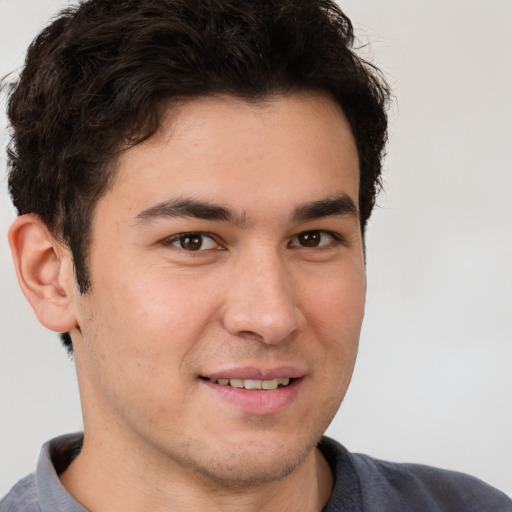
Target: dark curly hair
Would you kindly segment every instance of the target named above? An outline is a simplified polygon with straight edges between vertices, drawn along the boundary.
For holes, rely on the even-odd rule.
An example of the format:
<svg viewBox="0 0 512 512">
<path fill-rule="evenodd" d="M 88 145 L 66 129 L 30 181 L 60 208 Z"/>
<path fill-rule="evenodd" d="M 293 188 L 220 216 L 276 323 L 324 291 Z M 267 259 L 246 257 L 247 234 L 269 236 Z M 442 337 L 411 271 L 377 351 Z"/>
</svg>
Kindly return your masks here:
<svg viewBox="0 0 512 512">
<path fill-rule="evenodd" d="M 62 11 L 49 26 L 42 31 L 29 47 L 24 68 L 8 99 L 8 114 L 12 128 L 12 137 L 8 149 L 9 189 L 18 214 L 34 213 L 39 215 L 52 232 L 68 245 L 73 254 L 77 284 L 84 294 L 90 289 L 87 260 L 92 212 L 96 201 L 108 188 L 111 177 L 110 165 L 120 152 L 152 136 L 158 129 L 163 108 L 175 101 L 216 93 L 226 93 L 249 100 L 306 90 L 326 92 L 339 104 L 349 121 L 358 149 L 360 164 L 360 187 L 359 206 L 363 234 L 380 186 L 381 162 L 387 135 L 387 106 L 390 91 L 377 69 L 357 56 L 353 50 L 354 36 L 351 22 L 333 1 L 324 0 L 89 0 Z"/>
</svg>

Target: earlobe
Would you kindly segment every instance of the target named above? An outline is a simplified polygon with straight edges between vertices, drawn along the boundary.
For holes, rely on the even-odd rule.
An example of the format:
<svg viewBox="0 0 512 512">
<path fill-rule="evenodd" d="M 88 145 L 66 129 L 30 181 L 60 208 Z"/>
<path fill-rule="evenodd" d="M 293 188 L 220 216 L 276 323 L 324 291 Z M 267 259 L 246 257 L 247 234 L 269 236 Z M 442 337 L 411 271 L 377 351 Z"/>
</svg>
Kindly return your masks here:
<svg viewBox="0 0 512 512">
<path fill-rule="evenodd" d="M 74 284 L 72 258 L 68 250 L 54 238 L 46 226 L 36 214 L 20 215 L 12 224 L 8 235 L 13 259 L 19 283 L 25 296 L 32 306 L 37 317 L 41 324 L 50 329 L 59 332 L 66 332 L 77 326 L 76 318 L 73 311 L 73 291 Z"/>
</svg>

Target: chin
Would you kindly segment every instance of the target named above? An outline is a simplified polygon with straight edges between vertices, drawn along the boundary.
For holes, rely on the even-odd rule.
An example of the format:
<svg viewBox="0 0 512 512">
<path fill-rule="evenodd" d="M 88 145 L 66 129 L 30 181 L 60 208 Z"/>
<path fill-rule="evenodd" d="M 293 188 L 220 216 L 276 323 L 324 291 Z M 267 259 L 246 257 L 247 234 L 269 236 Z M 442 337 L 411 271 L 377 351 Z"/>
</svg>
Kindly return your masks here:
<svg viewBox="0 0 512 512">
<path fill-rule="evenodd" d="M 289 475 L 301 464 L 309 453 L 303 453 L 298 457 L 294 454 L 290 454 L 285 458 L 281 457 L 277 458 L 270 453 L 268 457 L 260 453 L 258 457 L 254 458 L 247 454 L 239 454 L 233 455 L 232 453 L 227 455 L 222 465 L 214 464 L 204 464 L 199 470 L 203 475 L 224 485 L 241 486 L 256 485 L 270 483 L 283 479 Z"/>
<path fill-rule="evenodd" d="M 203 450 L 201 459 L 196 461 L 195 468 L 200 474 L 225 486 L 244 486 L 270 483 L 283 479 L 292 473 L 307 457 L 315 447 L 319 438 L 309 442 L 304 440 L 292 442 L 288 439 L 284 442 L 282 437 L 279 441 L 266 439 L 262 438 L 245 441 L 240 439 L 234 440 L 228 447 L 213 453 L 209 450 Z"/>
</svg>

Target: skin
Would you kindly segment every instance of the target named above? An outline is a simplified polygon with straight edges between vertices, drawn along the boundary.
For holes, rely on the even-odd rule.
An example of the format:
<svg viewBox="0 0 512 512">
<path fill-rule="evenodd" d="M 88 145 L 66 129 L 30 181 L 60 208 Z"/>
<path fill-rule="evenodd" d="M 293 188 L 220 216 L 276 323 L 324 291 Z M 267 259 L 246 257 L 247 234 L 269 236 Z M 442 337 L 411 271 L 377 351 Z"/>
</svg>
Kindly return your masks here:
<svg viewBox="0 0 512 512">
<path fill-rule="evenodd" d="M 330 495 L 333 476 L 316 446 L 343 399 L 353 371 L 364 308 L 365 284 L 363 244 L 358 215 L 359 168 L 357 152 L 350 127 L 339 107 L 325 95 L 307 93 L 282 96 L 251 103 L 228 96 L 215 96 L 193 100 L 169 111 L 159 132 L 147 141 L 124 152 L 115 164 L 113 185 L 95 205 L 89 263 L 92 287 L 89 293 L 80 296 L 74 281 L 71 256 L 32 215 L 16 220 L 10 235 L 21 284 L 42 323 L 58 331 L 71 330 L 83 409 L 85 438 L 82 452 L 59 478 L 72 495 L 89 510 L 321 510 Z M 296 393 L 275 410 L 239 406 L 205 383 L 204 376 L 248 368 L 262 372 L 285 367 L 300 373 Z M 230 211 L 231 219 L 199 218 L 190 209 L 174 210 L 177 199 L 212 204 Z M 335 212 L 308 211 L 310 203 L 331 201 L 337 197 Z M 192 232 L 197 234 L 188 240 L 177 235 Z"/>
</svg>

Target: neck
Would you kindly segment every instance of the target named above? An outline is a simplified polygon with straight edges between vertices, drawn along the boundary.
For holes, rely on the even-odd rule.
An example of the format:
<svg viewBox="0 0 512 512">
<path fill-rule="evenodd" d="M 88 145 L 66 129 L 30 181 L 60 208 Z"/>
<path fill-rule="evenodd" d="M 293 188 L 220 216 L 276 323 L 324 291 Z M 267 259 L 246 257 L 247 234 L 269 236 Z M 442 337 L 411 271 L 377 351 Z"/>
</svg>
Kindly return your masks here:
<svg viewBox="0 0 512 512">
<path fill-rule="evenodd" d="M 113 510 L 123 510 L 127 512 L 160 511 L 171 512 L 176 510 L 190 512 L 207 510 L 211 511 L 266 512 L 287 510 L 320 511 L 328 501 L 332 488 L 332 476 L 329 466 L 318 449 L 312 450 L 302 463 L 288 475 L 278 480 L 264 483 L 231 483 L 211 479 L 173 461 L 163 461 L 151 456 L 146 448 L 143 459 L 136 457 L 137 450 L 110 443 L 106 445 L 86 436 L 81 453 L 60 477 L 62 484 L 74 498 L 86 508 L 98 512 Z"/>
</svg>

